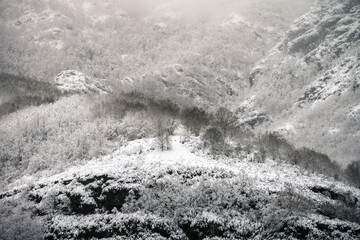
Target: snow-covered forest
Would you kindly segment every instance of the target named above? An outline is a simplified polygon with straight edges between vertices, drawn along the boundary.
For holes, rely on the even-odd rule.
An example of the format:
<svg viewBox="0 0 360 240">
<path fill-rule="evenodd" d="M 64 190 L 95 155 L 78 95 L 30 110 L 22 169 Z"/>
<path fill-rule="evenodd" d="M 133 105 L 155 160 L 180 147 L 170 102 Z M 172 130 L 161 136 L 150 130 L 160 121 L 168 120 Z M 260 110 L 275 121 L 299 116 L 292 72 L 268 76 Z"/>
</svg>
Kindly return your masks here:
<svg viewBox="0 0 360 240">
<path fill-rule="evenodd" d="M 238 0 L 148 0 L 108 0 L 100 2 L 93 0 L 16 0 L 0 2 L 0 239 L 174 239 L 358 239 L 360 232 L 360 5 L 359 0 Z"/>
</svg>

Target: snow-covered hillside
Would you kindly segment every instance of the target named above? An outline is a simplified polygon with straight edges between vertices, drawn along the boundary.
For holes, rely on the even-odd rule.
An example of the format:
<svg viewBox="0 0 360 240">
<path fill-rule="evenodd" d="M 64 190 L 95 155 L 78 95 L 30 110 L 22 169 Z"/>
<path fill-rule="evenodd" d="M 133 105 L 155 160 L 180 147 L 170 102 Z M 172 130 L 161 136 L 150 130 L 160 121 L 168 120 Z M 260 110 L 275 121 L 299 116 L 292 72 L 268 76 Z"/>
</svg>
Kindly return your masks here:
<svg viewBox="0 0 360 240">
<path fill-rule="evenodd" d="M 170 2 L 160 0 L 143 4 L 125 1 L 109 0 L 103 3 L 94 0 L 68 1 L 52 0 L 54 1 L 40 0 L 35 3 L 30 0 L 16 0 L 8 2 L 1 2 L 0 27 L 2 33 L 0 55 L 2 60 L 0 64 L 2 71 L 13 74 L 19 74 L 41 80 L 48 81 L 61 71 L 68 69 L 75 69 L 100 82 L 104 79 L 111 80 L 116 87 L 119 80 L 129 77 L 136 79 L 159 72 L 176 62 L 192 68 L 189 73 L 200 79 L 190 79 L 196 90 L 185 96 L 201 94 L 193 98 L 211 105 L 218 104 L 202 96 L 214 94 L 208 89 L 203 87 L 204 83 L 211 86 L 214 81 L 208 83 L 202 79 L 211 74 L 214 79 L 218 78 L 227 85 L 239 85 L 228 94 L 221 91 L 220 95 L 231 98 L 234 91 L 247 87 L 247 73 L 254 63 L 262 58 L 267 51 L 282 37 L 293 19 L 306 11 L 313 0 L 307 0 L 300 3 L 294 0 L 278 0 L 270 4 L 261 0 L 251 1 L 231 1 L 224 3 L 218 0 L 214 0 L 209 4 L 179 0 Z M 221 25 L 227 22 L 235 23 L 225 28 Z M 240 24 L 239 19 L 246 19 L 247 24 Z M 282 9 L 284 17 L 277 14 Z M 289 8 L 290 4 L 295 4 L 296 8 Z M 203 8 L 212 8 L 206 12 Z M 126 60 L 122 56 L 129 56 Z"/>
<path fill-rule="evenodd" d="M 250 80 L 253 85 L 249 95 L 254 97 L 256 103 L 254 108 L 269 115 L 267 128 L 275 130 L 290 123 L 293 127 L 293 131 L 284 134 L 298 145 L 311 147 L 318 151 L 328 154 L 331 158 L 344 166 L 353 161 L 359 161 L 360 129 L 360 122 L 348 116 L 348 112 L 359 104 L 360 98 L 358 84 L 360 77 L 360 37 L 360 3 L 356 0 L 341 1 L 337 0 L 316 1 L 310 11 L 295 22 L 281 42 L 270 51 L 269 55 L 260 62 L 250 75 Z M 337 128 L 336 132 L 330 131 Z"/>
<path fill-rule="evenodd" d="M 61 239 L 157 240 L 310 239 L 360 239 L 360 0 L 198 0 L 105 0 L 14 0 L 0 2 L 0 239 L 52 240 Z M 290 26 L 293 20 L 307 11 Z"/>
<path fill-rule="evenodd" d="M 263 163 L 258 163 L 252 154 L 243 153 L 242 157 L 235 158 L 220 156 L 215 159 L 203 150 L 199 138 L 175 136 L 172 139 L 172 150 L 164 152 L 156 149 L 155 139 L 141 139 L 130 142 L 112 154 L 89 162 L 81 166 L 75 166 L 60 174 L 41 179 L 29 185 L 20 186 L 0 195 L 0 201 L 3 206 L 15 204 L 16 208 L 32 215 L 34 220 L 39 221 L 39 226 L 44 225 L 45 239 L 85 238 L 104 239 L 237 239 L 250 238 L 254 239 L 303 238 L 357 239 L 360 233 L 359 217 L 360 205 L 360 190 L 320 175 L 307 173 L 292 165 L 278 163 L 268 159 Z M 8 219 L 1 219 L 1 232 L 7 233 L 6 223 L 18 217 L 14 209 Z"/>
</svg>

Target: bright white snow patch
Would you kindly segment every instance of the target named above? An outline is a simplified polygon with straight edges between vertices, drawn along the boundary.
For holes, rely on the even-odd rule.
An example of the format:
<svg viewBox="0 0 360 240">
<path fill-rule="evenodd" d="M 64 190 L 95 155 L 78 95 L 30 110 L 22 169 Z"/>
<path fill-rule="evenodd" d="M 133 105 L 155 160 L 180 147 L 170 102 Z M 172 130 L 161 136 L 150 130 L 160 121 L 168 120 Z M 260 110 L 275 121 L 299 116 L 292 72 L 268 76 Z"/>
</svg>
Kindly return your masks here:
<svg viewBox="0 0 360 240">
<path fill-rule="evenodd" d="M 66 70 L 68 71 L 64 71 L 57 75 L 54 81 L 60 90 L 81 93 L 85 93 L 96 92 L 103 93 L 107 92 L 107 91 L 104 86 L 103 86 L 99 83 L 96 81 L 90 79 L 82 73 L 74 70 Z"/>
<path fill-rule="evenodd" d="M 201 161 L 201 158 L 200 158 L 189 151 L 189 149 L 184 146 L 181 142 L 181 140 L 179 136 L 174 136 L 172 139 L 172 149 L 169 151 L 164 151 L 156 150 L 148 154 L 145 159 L 145 162 L 161 162 L 162 164 L 171 165 L 176 163 L 190 165 L 194 164 L 195 161 Z"/>
<path fill-rule="evenodd" d="M 243 112 L 251 112 L 249 111 L 253 110 L 254 102 L 256 96 L 254 95 L 252 96 L 241 103 L 240 108 Z"/>
<path fill-rule="evenodd" d="M 340 132 L 340 129 L 336 128 L 329 128 L 329 132 L 328 130 L 329 134 L 334 135 Z"/>
<path fill-rule="evenodd" d="M 353 112 L 360 113 L 360 104 L 356 106 L 352 109 Z"/>
<path fill-rule="evenodd" d="M 296 131 L 294 126 L 290 123 L 286 123 L 286 124 L 278 128 L 276 131 L 282 134 L 296 134 Z"/>
<path fill-rule="evenodd" d="M 155 145 L 154 140 L 144 139 L 137 139 L 139 140 L 130 141 L 127 145 L 120 148 L 119 153 L 122 154 L 130 156 L 135 154 L 139 154 L 146 153 L 150 152 L 150 150 L 153 150 Z"/>
<path fill-rule="evenodd" d="M 124 60 L 128 58 L 130 56 L 128 54 L 124 54 L 120 56 L 122 60 Z"/>
<path fill-rule="evenodd" d="M 360 104 L 356 106 L 351 109 L 347 114 L 349 118 L 356 121 L 360 120 Z"/>
</svg>

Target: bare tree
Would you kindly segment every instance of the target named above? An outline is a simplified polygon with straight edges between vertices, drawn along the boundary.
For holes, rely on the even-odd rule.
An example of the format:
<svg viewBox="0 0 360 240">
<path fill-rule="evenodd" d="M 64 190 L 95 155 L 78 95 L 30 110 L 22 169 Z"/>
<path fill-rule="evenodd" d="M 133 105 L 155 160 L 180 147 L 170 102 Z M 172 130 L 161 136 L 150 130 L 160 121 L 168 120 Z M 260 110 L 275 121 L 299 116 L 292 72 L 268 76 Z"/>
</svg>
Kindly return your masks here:
<svg viewBox="0 0 360 240">
<path fill-rule="evenodd" d="M 223 107 L 220 107 L 215 114 L 214 119 L 214 126 L 216 126 L 220 128 L 223 133 L 224 137 L 226 137 L 229 131 L 230 130 L 235 128 L 237 123 L 238 119 L 234 113 L 227 109 Z"/>
<path fill-rule="evenodd" d="M 202 127 L 208 125 L 209 121 L 208 117 L 206 113 L 203 109 L 200 109 L 195 107 L 193 108 L 184 110 L 182 116 L 183 114 L 183 122 L 185 126 L 186 127 L 193 133 L 198 137 L 202 128 Z"/>
<path fill-rule="evenodd" d="M 354 162 L 349 165 L 348 166 L 345 171 L 345 173 L 350 182 L 351 182 L 356 185 L 360 188 L 360 160 L 355 162 Z"/>
<path fill-rule="evenodd" d="M 224 140 L 222 132 L 220 131 L 215 127 L 210 127 L 206 132 L 204 136 L 205 144 L 209 144 L 211 148 L 212 153 L 214 154 L 218 151 L 221 150 L 224 144 Z"/>
<path fill-rule="evenodd" d="M 171 149 L 171 136 L 174 132 L 177 126 L 177 122 L 175 118 L 174 117 L 164 116 L 161 116 L 154 118 L 154 124 L 156 128 L 155 130 L 156 132 L 157 142 L 159 146 L 162 151 L 169 150 Z"/>
<path fill-rule="evenodd" d="M 168 132 L 163 128 L 160 126 L 158 126 L 157 137 L 157 142 L 161 150 L 162 151 L 169 150 L 171 149 L 171 145 L 170 136 Z"/>
<path fill-rule="evenodd" d="M 260 153 L 264 156 L 265 156 L 267 152 L 273 160 L 284 160 L 297 162 L 298 161 L 298 157 L 296 154 L 294 146 L 288 142 L 287 142 L 285 138 L 277 133 L 271 132 L 267 132 L 257 137 L 259 138 L 258 139 L 258 144 L 260 149 Z"/>
</svg>

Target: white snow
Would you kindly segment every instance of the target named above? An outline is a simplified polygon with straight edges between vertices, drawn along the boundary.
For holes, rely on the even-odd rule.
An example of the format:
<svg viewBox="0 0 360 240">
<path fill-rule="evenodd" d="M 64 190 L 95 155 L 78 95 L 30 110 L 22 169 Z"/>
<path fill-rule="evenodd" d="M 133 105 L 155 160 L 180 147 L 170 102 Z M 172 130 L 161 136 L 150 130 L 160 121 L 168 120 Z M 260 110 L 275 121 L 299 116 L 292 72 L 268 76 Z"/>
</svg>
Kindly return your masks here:
<svg viewBox="0 0 360 240">
<path fill-rule="evenodd" d="M 89 2 L 83 2 L 82 6 L 85 12 L 87 13 L 93 8 L 93 4 Z"/>
<path fill-rule="evenodd" d="M 99 24 L 103 23 L 108 19 L 111 17 L 107 15 L 96 15 L 98 16 L 93 15 L 89 18 L 91 18 L 93 24 Z"/>
<path fill-rule="evenodd" d="M 360 112 L 360 104 L 356 106 L 351 110 L 354 112 Z"/>
<path fill-rule="evenodd" d="M 344 194 L 350 193 L 355 198 L 360 199 L 360 190 L 330 179 L 324 176 L 301 171 L 299 167 L 288 164 L 284 164 L 267 159 L 264 163 L 257 163 L 252 161 L 252 156 L 244 153 L 243 157 L 231 158 L 220 156 L 215 158 L 203 151 L 199 144 L 199 138 L 176 135 L 172 139 L 172 150 L 163 152 L 156 148 L 156 139 L 140 139 L 129 142 L 110 155 L 93 160 L 79 166 L 75 166 L 62 173 L 41 179 L 34 183 L 32 193 L 44 198 L 38 206 L 42 209 L 48 209 L 45 199 L 52 199 L 51 196 L 55 196 L 66 205 L 69 200 L 63 193 L 70 193 L 80 195 L 82 203 L 97 205 L 89 189 L 101 187 L 103 193 L 113 189 L 123 188 L 142 191 L 145 185 L 155 183 L 170 189 L 159 191 L 160 199 L 147 199 L 152 208 L 167 201 L 173 201 L 177 204 L 185 202 L 192 205 L 191 200 L 196 201 L 202 199 L 196 197 L 208 189 L 217 191 L 217 201 L 223 200 L 233 202 L 238 200 L 244 201 L 250 196 L 234 193 L 229 193 L 231 199 L 227 199 L 228 190 L 237 191 L 241 189 L 250 194 L 260 192 L 270 198 L 275 193 L 286 193 L 290 189 L 305 198 L 319 204 L 334 203 L 332 199 L 324 195 L 310 190 L 315 186 L 320 187 Z M 138 210 L 132 213 L 132 204 L 124 206 L 121 213 L 114 209 L 109 213 L 97 213 L 86 215 L 70 215 L 56 214 L 52 216 L 52 226 L 61 231 L 76 233 L 78 229 L 100 229 L 117 227 L 121 228 L 127 220 L 169 225 L 167 216 L 155 215 L 145 210 Z M 261 222 L 254 222 L 245 215 L 240 215 L 236 211 L 212 209 L 211 205 L 206 207 L 191 219 L 192 224 L 212 223 L 219 224 L 227 224 L 242 228 L 238 231 L 248 231 L 253 228 L 259 229 Z M 329 225 L 342 224 L 347 225 L 352 223 L 339 220 L 331 220 L 315 214 L 309 216 L 305 215 L 295 223 L 312 226 L 311 221 L 324 222 Z M 20 186 L 12 190 L 16 192 L 28 186 Z M 81 181 L 93 180 L 90 184 L 82 184 Z M 106 184 L 98 178 L 107 177 Z M 182 195 L 176 196 L 178 186 Z M 14 198 L 18 199 L 23 195 L 17 194 Z M 185 181 L 187 185 L 180 181 Z"/>
<path fill-rule="evenodd" d="M 128 54 L 124 54 L 120 56 L 122 60 L 124 60 L 128 58 L 130 56 Z"/>
<path fill-rule="evenodd" d="M 335 95 L 340 95 L 349 90 L 353 82 L 352 75 L 348 72 L 355 71 L 354 66 L 356 66 L 356 62 L 358 61 L 357 57 L 348 57 L 343 59 L 342 64 L 336 66 L 330 70 L 325 73 L 322 77 L 310 84 L 307 88 L 305 92 L 305 97 L 302 98 L 294 104 L 301 106 L 307 103 L 312 103 L 311 107 L 314 108 L 319 102 L 324 101 L 329 98 Z"/>
<path fill-rule="evenodd" d="M 98 159 L 92 160 L 81 166 L 75 166 L 62 173 L 49 177 L 43 178 L 36 182 L 37 185 L 42 184 L 50 186 L 55 185 L 52 183 L 79 178 L 86 178 L 86 176 L 98 176 L 106 174 L 117 179 L 137 179 L 141 180 L 149 176 L 156 176 L 170 169 L 175 171 L 187 169 L 199 170 L 207 172 L 214 172 L 242 177 L 249 180 L 252 184 L 253 188 L 266 192 L 276 192 L 281 191 L 291 186 L 303 195 L 316 201 L 328 201 L 325 197 L 319 194 L 312 192 L 309 188 L 313 186 L 322 186 L 344 192 L 352 192 L 354 196 L 360 199 L 360 190 L 347 185 L 341 182 L 337 182 L 322 175 L 308 173 L 293 165 L 278 162 L 268 159 L 263 163 L 259 163 L 253 162 L 251 154 L 247 155 L 245 154 L 243 158 L 214 157 L 202 151 L 195 151 L 196 145 L 196 139 L 192 138 L 183 144 L 181 136 L 174 136 L 172 139 L 172 150 L 162 152 L 154 147 L 155 139 L 142 139 L 129 142 L 127 145 L 107 156 Z M 49 191 L 44 188 L 43 191 Z"/>
<path fill-rule="evenodd" d="M 24 25 L 35 27 L 37 26 L 39 22 L 52 22 L 56 19 L 54 18 L 60 17 L 62 16 L 59 11 L 53 11 L 49 9 L 45 10 L 44 11 L 40 13 L 36 13 L 33 9 L 25 9 L 22 13 L 21 17 L 16 20 L 15 20 L 14 24 L 17 26 Z"/>
<path fill-rule="evenodd" d="M 331 127 L 333 128 L 329 128 L 328 132 L 330 133 L 328 134 L 334 135 L 339 133 L 340 131 L 340 129 L 338 128 Z"/>
<path fill-rule="evenodd" d="M 250 27 L 251 27 L 251 24 L 242 16 L 236 13 L 231 13 L 228 17 L 229 20 L 220 25 L 223 27 L 227 27 L 237 25 L 244 25 Z"/>
<path fill-rule="evenodd" d="M 62 72 L 57 75 L 54 81 L 60 90 L 64 91 L 68 91 L 80 93 L 85 93 L 96 92 L 103 93 L 107 92 L 105 88 L 102 85 L 95 81 L 90 79 L 83 73 L 73 70 L 67 70 Z"/>
<path fill-rule="evenodd" d="M 122 81 L 121 79 L 121 83 L 127 85 L 127 84 L 132 85 L 133 85 L 134 81 L 134 79 L 130 77 L 128 77 L 124 78 Z"/>
<path fill-rule="evenodd" d="M 195 155 L 189 151 L 189 149 L 184 146 L 180 141 L 180 136 L 174 136 L 172 139 L 172 149 L 169 151 L 164 151 L 156 150 L 152 152 L 149 153 L 145 158 L 145 163 L 149 163 L 150 164 L 158 162 L 165 165 L 182 164 L 182 165 L 191 166 L 195 164 L 193 163 L 201 163 L 201 158 Z"/>
<path fill-rule="evenodd" d="M 277 129 L 276 131 L 282 134 L 296 134 L 296 130 L 293 124 L 289 123 L 287 123 L 282 126 L 278 128 Z"/>
<path fill-rule="evenodd" d="M 240 107 L 244 112 L 248 112 L 253 109 L 254 103 L 254 101 L 256 97 L 254 94 L 253 96 L 252 96 L 241 103 Z"/>
<path fill-rule="evenodd" d="M 350 110 L 349 111 L 347 114 L 347 116 L 351 119 L 356 121 L 357 119 L 357 121 L 360 120 L 360 104 L 354 107 Z"/>
<path fill-rule="evenodd" d="M 34 36 L 34 42 L 39 45 L 46 45 L 55 48 L 59 50 L 63 48 L 64 44 L 64 42 L 63 41 L 59 39 L 59 37 L 61 33 L 61 29 L 57 28 L 51 28 L 49 29 L 44 31 Z"/>
</svg>

